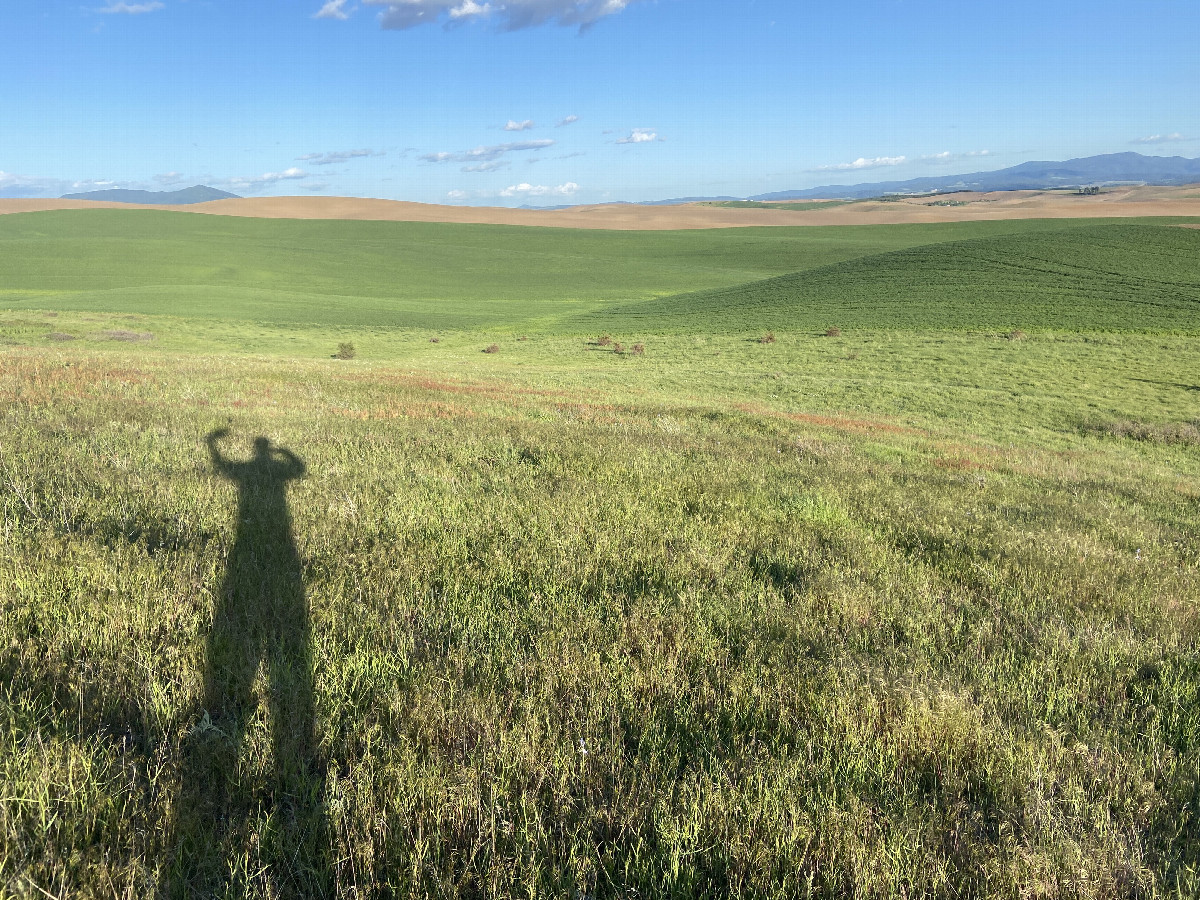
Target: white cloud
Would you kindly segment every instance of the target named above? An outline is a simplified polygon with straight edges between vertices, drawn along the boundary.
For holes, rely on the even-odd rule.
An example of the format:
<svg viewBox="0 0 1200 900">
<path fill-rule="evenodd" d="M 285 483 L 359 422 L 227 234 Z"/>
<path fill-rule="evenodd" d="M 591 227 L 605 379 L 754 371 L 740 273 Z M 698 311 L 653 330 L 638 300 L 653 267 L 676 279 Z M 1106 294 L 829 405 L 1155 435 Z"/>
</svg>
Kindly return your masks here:
<svg viewBox="0 0 1200 900">
<path fill-rule="evenodd" d="M 920 162 L 938 164 L 943 164 L 970 159 L 989 156 L 991 151 L 985 150 L 979 151 L 971 151 L 963 153 L 952 153 L 948 151 L 921 156 L 916 161 Z"/>
<path fill-rule="evenodd" d="M 154 181 L 161 185 L 171 185 L 179 183 L 185 179 L 182 173 L 175 171 L 165 173 L 153 175 Z"/>
<path fill-rule="evenodd" d="M 857 170 L 902 165 L 910 160 L 905 156 L 890 157 L 858 158 L 854 162 L 820 166 L 815 171 L 850 170 Z"/>
<path fill-rule="evenodd" d="M 472 0 L 462 0 L 460 4 L 449 9 L 449 15 L 451 19 L 468 19 L 476 17 L 488 15 L 492 10 L 491 3 L 486 3 L 480 4 Z"/>
<path fill-rule="evenodd" d="M 561 127 L 569 125 L 579 121 L 580 117 L 577 115 L 569 115 L 558 122 L 556 127 Z"/>
<path fill-rule="evenodd" d="M 345 11 L 345 7 L 348 0 L 328 0 L 314 16 L 314 18 L 321 19 L 330 19 L 345 20 L 349 18 L 349 14 Z"/>
<path fill-rule="evenodd" d="M 1177 131 L 1166 135 L 1158 134 L 1136 139 L 1130 143 L 1137 144 L 1159 144 L 1181 142 L 1189 140 Z"/>
<path fill-rule="evenodd" d="M 533 120 L 524 120 L 520 122 L 510 119 L 504 127 L 504 130 L 510 132 L 518 132 L 532 129 L 535 126 Z"/>
<path fill-rule="evenodd" d="M 457 201 L 467 199 L 469 195 L 466 191 L 456 189 L 448 192 L 447 195 L 448 199 Z"/>
<path fill-rule="evenodd" d="M 628 137 L 618 139 L 615 143 L 622 144 L 634 144 L 659 141 L 660 139 L 655 132 L 641 128 L 635 128 Z"/>
<path fill-rule="evenodd" d="M 297 157 L 297 161 L 305 161 L 317 166 L 328 165 L 344 162 L 351 159 L 386 155 L 381 151 L 375 151 L 368 149 L 359 149 L 344 151 L 334 151 L 323 153 L 312 153 Z"/>
<path fill-rule="evenodd" d="M 130 4 L 125 2 L 116 2 L 112 3 L 107 7 L 96 10 L 103 14 L 130 14 L 132 15 L 150 13 L 164 8 L 164 3 L 153 0 L 151 2 Z"/>
<path fill-rule="evenodd" d="M 239 176 L 218 180 L 216 184 L 230 188 L 236 191 L 251 193 L 268 188 L 282 181 L 306 179 L 310 177 L 309 173 L 297 167 L 292 167 L 280 172 L 273 172 L 255 176 Z"/>
<path fill-rule="evenodd" d="M 603 18 L 620 12 L 637 0 L 507 0 L 496 4 L 474 0 L 363 0 L 363 5 L 380 7 L 379 20 L 383 29 L 406 29 L 440 21 L 455 22 L 495 19 L 503 30 L 514 30 L 553 22 L 561 26 L 577 26 L 583 30 Z"/>
<path fill-rule="evenodd" d="M 11 198 L 57 196 L 71 190 L 71 183 L 63 180 L 36 176 L 28 176 L 5 172 L 0 169 L 0 197 Z"/>
<path fill-rule="evenodd" d="M 570 196 L 578 191 L 579 185 L 573 182 L 568 182 L 554 187 L 524 183 L 511 186 L 499 192 L 499 196 L 505 198 L 543 196 Z"/>
<path fill-rule="evenodd" d="M 491 161 L 462 167 L 461 171 L 465 173 L 483 173 L 495 171 L 508 167 L 509 163 L 503 160 L 493 160 Z"/>
<path fill-rule="evenodd" d="M 548 139 L 517 142 L 503 144 L 478 147 L 472 150 L 457 152 L 441 152 L 425 154 L 419 158 L 425 161 L 435 163 L 450 162 L 462 162 L 471 163 L 486 162 L 494 160 L 506 153 L 523 151 L 538 150 L 554 145 L 556 141 Z"/>
</svg>

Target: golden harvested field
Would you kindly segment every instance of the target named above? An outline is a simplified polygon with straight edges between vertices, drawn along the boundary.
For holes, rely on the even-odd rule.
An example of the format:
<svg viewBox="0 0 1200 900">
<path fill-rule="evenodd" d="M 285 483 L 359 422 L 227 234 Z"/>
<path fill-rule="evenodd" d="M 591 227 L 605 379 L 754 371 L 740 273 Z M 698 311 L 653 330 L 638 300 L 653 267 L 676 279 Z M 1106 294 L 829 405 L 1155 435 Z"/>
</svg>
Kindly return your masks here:
<svg viewBox="0 0 1200 900">
<path fill-rule="evenodd" d="M 645 206 L 630 204 L 579 206 L 558 210 L 541 210 L 453 206 L 353 197 L 264 197 L 221 200 L 186 206 L 142 206 L 110 202 L 49 199 L 0 199 L 0 214 L 56 209 L 141 208 L 244 217 L 300 219 L 337 219 L 464 223 L 628 230 L 670 230 L 770 226 L 897 224 L 1040 218 L 1092 218 L 1200 215 L 1200 199 L 1195 185 L 1172 187 L 1152 186 L 1117 188 L 1095 196 L 1079 196 L 1065 192 L 1029 191 L 947 194 L 882 201 L 862 201 L 812 210 L 751 208 L 741 209 L 688 204 L 673 206 Z M 931 202 L 961 201 L 961 206 L 933 206 Z"/>
</svg>

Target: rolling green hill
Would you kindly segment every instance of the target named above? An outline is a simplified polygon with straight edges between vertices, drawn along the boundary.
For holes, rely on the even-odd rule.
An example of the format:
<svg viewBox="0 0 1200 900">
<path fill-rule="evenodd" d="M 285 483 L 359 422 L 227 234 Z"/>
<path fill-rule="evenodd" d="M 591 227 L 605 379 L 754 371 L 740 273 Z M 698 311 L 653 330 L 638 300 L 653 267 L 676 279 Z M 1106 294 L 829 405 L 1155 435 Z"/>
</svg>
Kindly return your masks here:
<svg viewBox="0 0 1200 900">
<path fill-rule="evenodd" d="M 1093 228 L 1065 228 L 932 244 L 858 258 L 752 283 L 610 308 L 585 318 L 594 329 L 635 322 L 643 330 L 668 332 L 723 331 L 768 328 L 805 331 L 842 327 L 923 330 L 990 330 L 1014 328 L 1087 331 L 1200 332 L 1200 231 L 1159 225 L 1111 224 Z"/>
<path fill-rule="evenodd" d="M 138 210 L 86 210 L 0 216 L 0 309 L 50 309 L 247 321 L 269 324 L 388 328 L 499 328 L 584 332 L 595 327 L 591 317 L 613 304 L 620 308 L 605 314 L 676 330 L 707 326 L 707 321 L 687 322 L 693 310 L 716 309 L 718 325 L 769 323 L 781 328 L 794 320 L 796 272 L 812 272 L 822 304 L 851 304 L 845 313 L 831 308 L 827 314 L 845 323 L 869 324 L 877 314 L 891 328 L 903 320 L 886 308 L 888 294 L 932 271 L 937 279 L 930 304 L 961 280 L 952 258 L 924 246 L 978 239 L 977 255 L 997 260 L 1044 245 L 1049 253 L 1069 235 L 1071 247 L 1099 247 L 1097 236 L 1115 228 L 1113 243 L 1148 242 L 1185 253 L 1200 237 L 1175 229 L 1138 231 L 1098 221 L 1017 221 L 927 225 L 733 229 L 675 232 L 628 232 L 419 223 L 248 219 Z M 863 277 L 885 289 L 882 308 L 858 298 Z M 659 300 L 680 293 L 723 289 L 734 292 Z M 1112 269 L 1113 290 L 1121 289 L 1124 268 Z M 908 250 L 883 266 L 879 255 Z M 908 315 L 909 328 L 930 325 Z M 971 326 L 971 315 L 948 327 Z M 1031 290 L 1054 279 L 1030 281 Z"/>
</svg>

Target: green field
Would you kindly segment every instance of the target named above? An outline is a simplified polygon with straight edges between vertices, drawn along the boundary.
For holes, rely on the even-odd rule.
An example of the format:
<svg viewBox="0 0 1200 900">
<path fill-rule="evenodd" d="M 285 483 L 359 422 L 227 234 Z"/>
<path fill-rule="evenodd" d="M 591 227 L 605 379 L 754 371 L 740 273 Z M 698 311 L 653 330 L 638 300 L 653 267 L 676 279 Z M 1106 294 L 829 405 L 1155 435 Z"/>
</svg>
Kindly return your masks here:
<svg viewBox="0 0 1200 900">
<path fill-rule="evenodd" d="M 954 225 L 631 233 L 395 223 L 250 220 L 131 210 L 0 215 L 0 897 L 1189 897 L 1200 889 L 1200 233 L 1165 221 L 1019 221 Z"/>
</svg>

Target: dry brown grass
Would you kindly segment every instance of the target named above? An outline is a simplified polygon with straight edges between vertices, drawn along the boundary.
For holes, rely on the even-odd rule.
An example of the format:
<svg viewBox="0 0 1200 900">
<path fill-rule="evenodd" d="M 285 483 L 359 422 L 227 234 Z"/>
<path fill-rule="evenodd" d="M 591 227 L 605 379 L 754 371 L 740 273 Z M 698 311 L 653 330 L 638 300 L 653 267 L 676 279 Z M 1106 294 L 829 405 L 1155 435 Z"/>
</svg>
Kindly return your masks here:
<svg viewBox="0 0 1200 900">
<path fill-rule="evenodd" d="M 1119 438 L 1155 443 L 1191 446 L 1200 446 L 1200 420 L 1175 423 L 1149 423 L 1126 420 L 1090 426 L 1086 429 L 1091 432 Z"/>
<path fill-rule="evenodd" d="M 0 199 L 0 214 L 62 209 L 144 208 L 183 213 L 196 213 L 260 218 L 329 219 L 470 223 L 620 230 L 672 230 L 741 227 L 868 224 L 894 224 L 1012 219 L 1174 216 L 1200 216 L 1200 199 L 1194 186 L 1119 189 L 1080 203 L 1079 198 L 1058 192 L 1016 191 L 963 195 L 970 199 L 961 206 L 929 207 L 926 198 L 888 202 L 864 201 L 810 210 L 720 208 L 689 204 L 674 206 L 644 206 L 633 204 L 612 204 L 545 210 L 447 206 L 365 198 L 339 197 L 267 197 L 221 200 L 186 206 L 145 206 L 107 202 L 46 199 Z"/>
</svg>

